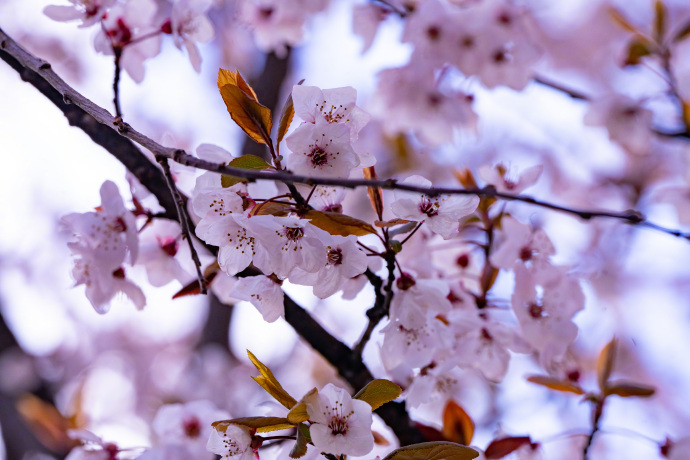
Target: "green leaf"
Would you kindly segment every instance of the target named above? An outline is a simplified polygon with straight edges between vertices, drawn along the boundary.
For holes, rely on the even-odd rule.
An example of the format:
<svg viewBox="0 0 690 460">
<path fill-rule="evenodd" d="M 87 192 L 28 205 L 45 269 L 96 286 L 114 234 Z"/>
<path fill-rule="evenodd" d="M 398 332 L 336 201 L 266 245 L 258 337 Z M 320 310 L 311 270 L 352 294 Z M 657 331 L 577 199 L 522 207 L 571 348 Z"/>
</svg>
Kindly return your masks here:
<svg viewBox="0 0 690 460">
<path fill-rule="evenodd" d="M 240 169 L 255 170 L 264 170 L 272 167 L 266 162 L 261 158 L 254 155 L 248 154 L 234 159 L 228 163 L 228 166 Z M 234 176 L 223 174 L 221 177 L 221 184 L 223 188 L 227 188 L 246 180 L 246 179 Z"/>
<path fill-rule="evenodd" d="M 384 404 L 397 398 L 402 393 L 402 389 L 397 384 L 385 379 L 376 379 L 370 382 L 355 395 L 354 398 L 367 402 L 372 408 L 372 410 L 375 410 Z"/>
<path fill-rule="evenodd" d="M 325 212 L 310 210 L 303 218 L 309 219 L 311 224 L 333 235 L 347 236 L 351 235 L 362 236 L 368 234 L 376 234 L 376 230 L 369 224 L 353 217 L 338 213 L 332 212 Z"/>
<path fill-rule="evenodd" d="M 279 402 L 288 409 L 290 409 L 296 405 L 297 401 L 289 395 L 275 378 L 270 369 L 262 363 L 248 350 L 247 351 L 249 358 L 255 366 L 261 375 L 256 377 L 252 377 L 258 384 Z"/>
<path fill-rule="evenodd" d="M 310 436 L 309 429 L 304 423 L 300 423 L 297 428 L 297 433 L 296 442 L 293 447 L 289 455 L 292 458 L 299 458 L 303 456 L 307 453 L 307 444 L 311 441 Z"/>
<path fill-rule="evenodd" d="M 479 456 L 478 452 L 468 447 L 463 446 L 454 443 L 441 441 L 436 441 L 411 445 L 399 448 L 387 455 L 383 460 L 471 460 Z"/>
<path fill-rule="evenodd" d="M 296 425 L 289 422 L 287 418 L 275 417 L 263 417 L 258 416 L 254 417 L 247 417 L 213 422 L 212 427 L 225 427 L 229 424 L 242 425 L 253 429 L 259 432 L 268 432 L 292 428 Z"/>
</svg>

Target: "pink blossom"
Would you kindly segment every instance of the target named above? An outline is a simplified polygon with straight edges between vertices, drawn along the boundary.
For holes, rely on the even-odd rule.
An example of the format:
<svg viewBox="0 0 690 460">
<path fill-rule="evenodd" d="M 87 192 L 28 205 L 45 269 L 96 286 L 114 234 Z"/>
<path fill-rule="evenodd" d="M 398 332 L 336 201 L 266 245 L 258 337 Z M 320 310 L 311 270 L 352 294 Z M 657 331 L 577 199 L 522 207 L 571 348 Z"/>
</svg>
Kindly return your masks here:
<svg viewBox="0 0 690 460">
<path fill-rule="evenodd" d="M 537 165 L 525 170 L 516 177 L 510 172 L 509 168 L 500 162 L 492 167 L 486 165 L 479 168 L 479 174 L 482 179 L 489 184 L 495 186 L 498 191 L 518 194 L 527 188 L 535 184 L 543 171 L 543 165 Z"/>
<path fill-rule="evenodd" d="M 459 225 L 460 219 L 474 212 L 479 202 L 478 197 L 471 195 L 442 195 L 438 196 L 416 195 L 410 192 L 395 191 L 396 200 L 391 205 L 391 209 L 396 216 L 405 219 L 425 222 L 431 230 L 447 239 L 457 232 Z M 400 183 L 424 187 L 431 187 L 431 182 L 421 176 L 414 175 L 407 178 Z"/>
<path fill-rule="evenodd" d="M 374 438 L 371 430 L 372 420 L 372 408 L 368 403 L 352 398 L 344 389 L 328 384 L 318 392 L 310 393 L 304 398 L 307 408 L 309 419 L 313 422 L 309 429 L 312 441 L 315 447 L 323 452 L 337 455 L 345 455 L 362 456 L 370 452 L 374 446 Z"/>
<path fill-rule="evenodd" d="M 213 26 L 205 14 L 208 9 L 212 6 L 212 0 L 176 0 L 173 6 L 171 17 L 171 31 L 173 35 L 175 44 L 179 49 L 184 45 L 187 50 L 190 60 L 195 71 L 200 72 L 201 68 L 201 58 L 195 42 L 206 43 L 210 41 L 214 36 L 214 31 Z"/>
<path fill-rule="evenodd" d="M 248 428 L 238 425 L 230 423 L 219 423 L 214 426 L 210 433 L 206 447 L 208 451 L 221 456 L 223 459 L 248 460 L 255 460 L 251 446 L 252 437 Z"/>
<path fill-rule="evenodd" d="M 348 177 L 352 169 L 359 165 L 359 160 L 350 143 L 350 129 L 343 124 L 321 122 L 316 124 L 305 123 L 286 138 L 286 145 L 292 151 L 287 160 L 287 167 L 298 174 L 332 177 Z"/>
<path fill-rule="evenodd" d="M 43 11 L 45 15 L 54 20 L 62 22 L 76 20 L 81 20 L 82 22 L 79 27 L 88 27 L 100 21 L 105 15 L 107 11 L 117 0 L 69 0 L 74 6 L 50 5 L 45 7 Z"/>
<path fill-rule="evenodd" d="M 274 322 L 279 318 L 284 316 L 284 294 L 280 285 L 269 277 L 261 275 L 249 277 L 239 278 L 231 290 L 228 295 L 237 299 L 247 301 L 254 305 L 262 315 L 265 321 L 270 322 Z"/>
</svg>

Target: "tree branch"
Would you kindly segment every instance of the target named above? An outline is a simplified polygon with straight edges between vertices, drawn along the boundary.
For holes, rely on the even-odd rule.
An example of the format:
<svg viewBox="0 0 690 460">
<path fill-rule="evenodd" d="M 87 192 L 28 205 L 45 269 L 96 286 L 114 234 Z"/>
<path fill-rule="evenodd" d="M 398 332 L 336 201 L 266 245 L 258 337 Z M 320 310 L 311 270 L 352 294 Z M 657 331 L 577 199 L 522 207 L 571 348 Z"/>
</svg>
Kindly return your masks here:
<svg viewBox="0 0 690 460">
<path fill-rule="evenodd" d="M 96 142 L 117 158 L 158 198 L 159 202 L 166 210 L 165 217 L 176 220 L 177 214 L 175 202 L 172 198 L 163 174 L 130 140 L 135 141 L 158 156 L 174 159 L 178 152 L 189 158 L 194 158 L 174 149 L 166 148 L 126 125 L 73 89 L 51 70 L 50 64 L 31 55 L 0 29 L 0 57 L 19 73 L 21 77 L 39 90 L 64 113 L 72 125 L 79 127 Z M 357 391 L 374 378 L 362 361 L 360 356 L 330 334 L 305 310 L 288 296 L 285 296 L 285 319 L 305 341 L 329 361 Z M 423 436 L 410 419 L 403 403 L 388 403 L 376 411 L 394 432 L 402 445 L 424 442 Z M 243 173 L 247 170 L 237 169 Z"/>
</svg>

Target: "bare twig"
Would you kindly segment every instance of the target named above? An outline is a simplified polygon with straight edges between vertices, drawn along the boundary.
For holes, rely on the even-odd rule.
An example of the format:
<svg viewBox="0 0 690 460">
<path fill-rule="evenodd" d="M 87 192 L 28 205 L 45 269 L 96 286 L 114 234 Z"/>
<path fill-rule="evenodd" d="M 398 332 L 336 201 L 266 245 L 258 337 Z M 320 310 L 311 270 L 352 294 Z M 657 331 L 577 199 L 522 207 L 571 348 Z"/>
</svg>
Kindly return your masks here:
<svg viewBox="0 0 690 460">
<path fill-rule="evenodd" d="M 122 119 L 122 114 L 119 97 L 119 85 L 121 73 L 121 60 L 123 49 L 118 46 L 113 46 L 114 58 L 114 67 L 115 65 L 113 84 L 113 101 L 115 109 L 115 113 L 116 117 Z"/>
<path fill-rule="evenodd" d="M 366 313 L 369 321 L 365 330 L 353 350 L 357 354 L 361 356 L 367 343 L 370 338 L 373 331 L 378 324 L 387 314 L 385 306 L 386 296 L 382 293 L 383 281 L 379 276 L 367 268 L 364 274 L 367 278 L 374 289 L 375 293 L 375 303 Z"/>
<path fill-rule="evenodd" d="M 603 409 L 605 401 L 605 398 L 601 397 L 598 401 L 594 402 L 592 417 L 592 429 L 587 438 L 584 445 L 583 450 L 583 460 L 588 460 L 588 454 L 595 436 L 599 430 L 600 421 L 603 414 Z"/>
<path fill-rule="evenodd" d="M 176 186 L 168 163 L 168 159 L 164 157 L 156 157 L 163 170 L 169 188 L 175 203 L 179 222 L 184 236 L 188 243 L 192 260 L 193 260 L 196 270 L 201 294 L 207 294 L 207 283 L 205 279 L 197 252 L 194 246 L 189 224 L 190 218 L 186 210 L 185 202 Z"/>
</svg>

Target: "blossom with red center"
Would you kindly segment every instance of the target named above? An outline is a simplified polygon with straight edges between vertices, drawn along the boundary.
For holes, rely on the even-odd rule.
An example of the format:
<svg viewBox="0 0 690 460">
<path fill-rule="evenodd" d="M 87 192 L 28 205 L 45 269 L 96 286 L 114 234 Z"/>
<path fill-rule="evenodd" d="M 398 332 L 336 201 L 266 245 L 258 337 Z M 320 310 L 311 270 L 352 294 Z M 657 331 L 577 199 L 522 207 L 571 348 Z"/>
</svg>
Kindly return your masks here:
<svg viewBox="0 0 690 460">
<path fill-rule="evenodd" d="M 372 408 L 368 403 L 352 398 L 344 389 L 328 384 L 318 392 L 309 393 L 304 399 L 311 424 L 310 429 L 310 435 L 314 446 L 322 452 L 338 455 L 347 455 L 360 456 L 365 455 L 373 449 L 374 441 L 371 429 L 372 421 Z"/>
<path fill-rule="evenodd" d="M 350 144 L 350 130 L 345 124 L 321 122 L 315 124 L 307 123 L 303 124 L 286 139 L 286 145 L 292 152 L 288 158 L 287 163 L 288 168 L 298 174 L 334 177 L 348 177 L 352 169 L 360 164 L 360 160 Z"/>
<path fill-rule="evenodd" d="M 406 220 L 424 221 L 432 231 L 441 235 L 445 240 L 456 234 L 459 226 L 460 219 L 474 212 L 479 202 L 476 196 L 447 195 L 431 196 L 396 191 L 395 195 L 396 199 L 391 205 L 391 209 L 396 216 Z M 407 178 L 401 182 L 402 184 L 429 187 L 433 184 L 422 176 L 415 175 Z"/>
</svg>

